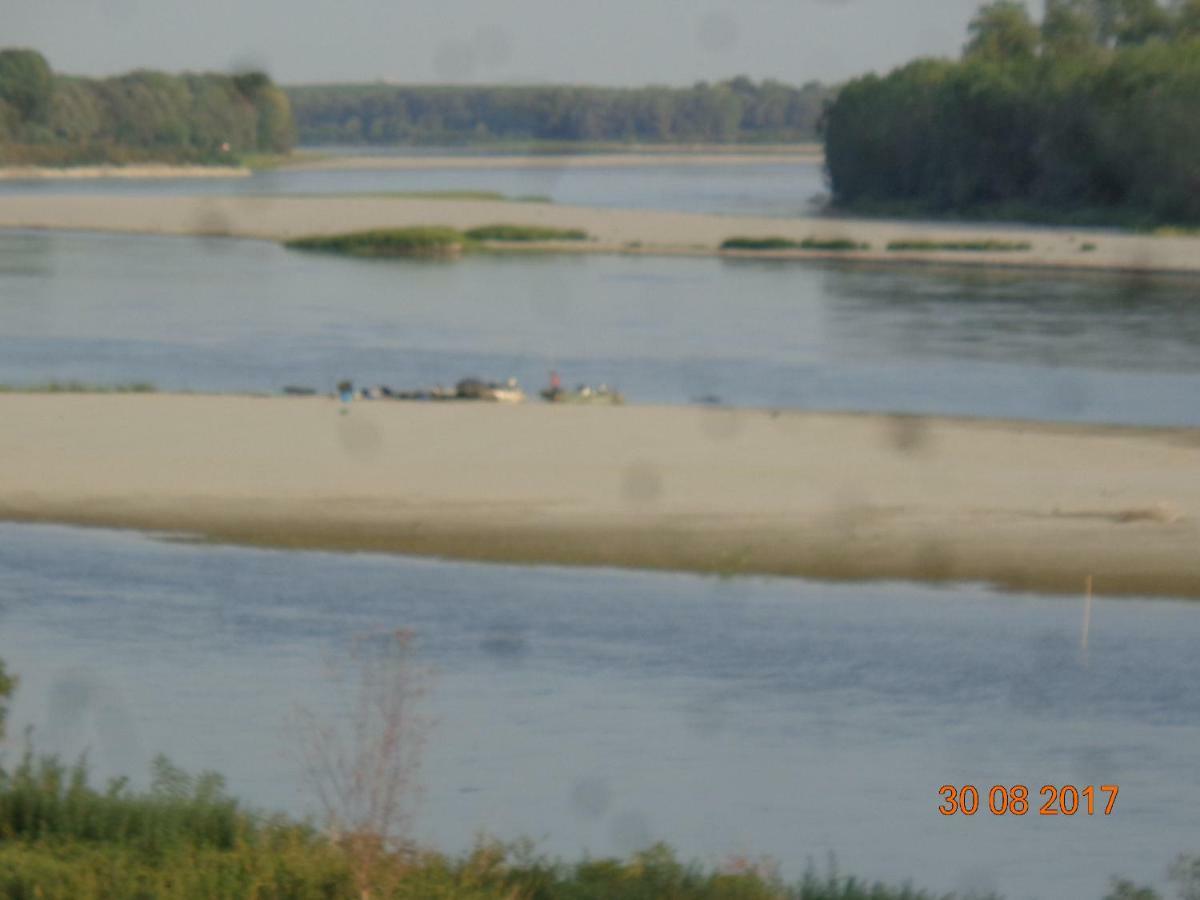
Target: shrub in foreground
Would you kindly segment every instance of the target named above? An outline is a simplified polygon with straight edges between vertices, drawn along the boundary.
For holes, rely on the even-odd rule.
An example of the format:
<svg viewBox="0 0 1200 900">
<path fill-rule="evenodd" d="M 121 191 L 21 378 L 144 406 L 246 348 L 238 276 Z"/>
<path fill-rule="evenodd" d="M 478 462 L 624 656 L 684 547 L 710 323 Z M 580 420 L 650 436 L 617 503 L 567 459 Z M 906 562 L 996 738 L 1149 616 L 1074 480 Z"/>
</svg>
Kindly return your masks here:
<svg viewBox="0 0 1200 900">
<path fill-rule="evenodd" d="M 715 868 L 680 862 L 669 848 L 661 844 L 626 859 L 591 859 L 568 863 L 533 855 L 529 845 L 484 844 L 457 858 L 400 844 L 389 848 L 368 885 L 355 872 L 354 849 L 345 841 L 284 817 L 268 818 L 245 811 L 224 792 L 220 778 L 210 773 L 192 777 L 159 758 L 150 790 L 137 793 L 118 780 L 103 791 L 90 787 L 85 766 L 65 767 L 52 758 L 35 759 L 28 751 L 11 773 L 0 772 L 0 899 L 91 900 L 118 897 L 209 900 L 253 898 L 260 900 L 357 900 L 362 898 L 488 900 L 896 900 L 935 900 L 931 895 L 911 889 L 871 885 L 835 875 L 809 875 L 792 885 L 782 881 L 770 866 L 739 861 Z"/>
</svg>

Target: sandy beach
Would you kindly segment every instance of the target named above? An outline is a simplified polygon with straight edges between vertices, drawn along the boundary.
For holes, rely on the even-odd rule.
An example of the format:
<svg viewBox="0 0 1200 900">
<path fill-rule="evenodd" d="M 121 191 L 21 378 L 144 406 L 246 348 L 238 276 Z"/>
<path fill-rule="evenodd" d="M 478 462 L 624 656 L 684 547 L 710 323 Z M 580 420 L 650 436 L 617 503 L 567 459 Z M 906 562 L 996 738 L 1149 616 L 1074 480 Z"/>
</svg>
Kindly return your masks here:
<svg viewBox="0 0 1200 900">
<path fill-rule="evenodd" d="M 253 173 L 245 167 L 153 164 L 129 165 L 72 166 L 67 167 L 17 166 L 0 166 L 0 181 L 42 180 L 145 179 L 244 178 Z"/>
<path fill-rule="evenodd" d="M 356 401 L 345 415 L 333 399 L 166 395 L 12 395 L 0 396 L 0 518 L 190 533 L 217 540 L 273 546 L 385 551 L 485 560 L 657 568 L 719 573 L 768 573 L 826 578 L 984 581 L 1010 588 L 1077 593 L 1092 574 L 1097 592 L 1200 597 L 1200 430 L 1065 426 L 1010 422 L 696 408 L 515 406 Z"/>
<path fill-rule="evenodd" d="M 106 196 L 52 195 L 6 197 L 0 208 L 0 228 L 78 230 L 156 234 L 224 236 L 280 240 L 303 235 L 386 227 L 442 225 L 463 229 L 500 222 L 587 230 L 593 241 L 572 243 L 554 249 L 575 252 L 716 255 L 721 242 L 732 236 L 779 236 L 793 240 L 848 238 L 871 248 L 851 253 L 791 250 L 765 254 L 725 254 L 787 259 L 840 259 L 875 264 L 931 264 L 1193 274 L 1200 273 L 1200 236 L 1162 237 L 1081 230 L 823 218 L 770 218 L 563 206 L 551 204 L 368 196 Z M 1030 250 L 1020 252 L 886 251 L 887 243 L 898 240 L 951 241 L 992 239 L 1029 242 Z"/>
</svg>

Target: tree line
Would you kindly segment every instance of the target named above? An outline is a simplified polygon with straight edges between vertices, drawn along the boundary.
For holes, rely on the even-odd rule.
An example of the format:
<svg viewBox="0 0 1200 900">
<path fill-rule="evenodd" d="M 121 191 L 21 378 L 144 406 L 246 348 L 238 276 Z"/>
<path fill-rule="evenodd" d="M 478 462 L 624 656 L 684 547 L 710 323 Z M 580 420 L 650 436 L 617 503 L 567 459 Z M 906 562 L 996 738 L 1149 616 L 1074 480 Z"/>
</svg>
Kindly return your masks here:
<svg viewBox="0 0 1200 900">
<path fill-rule="evenodd" d="M 756 83 L 744 76 L 716 84 L 700 83 L 687 88 L 651 87 L 627 89 L 572 86 L 398 86 L 383 84 L 299 86 L 288 89 L 302 144 L 456 144 L 494 141 L 607 142 L 698 142 L 787 141 L 813 139 L 830 89 L 814 82 L 798 88 L 773 81 Z"/>
<path fill-rule="evenodd" d="M 56 75 L 42 55 L 31 49 L 0 49 L 0 162 L 56 165 L 150 160 L 205 163 L 235 162 L 242 154 L 257 152 L 287 153 L 294 143 L 294 125 L 287 95 L 262 73 L 172 75 L 143 69 L 103 80 Z"/>
<path fill-rule="evenodd" d="M 1200 0 L 1047 0 L 1044 18 L 1036 23 L 1020 0 L 997 0 L 981 7 L 971 23 L 961 60 L 917 60 L 882 77 L 870 75 L 844 85 L 823 120 L 827 164 L 835 206 L 869 212 L 982 216 L 1125 224 L 1200 223 Z"/>
</svg>

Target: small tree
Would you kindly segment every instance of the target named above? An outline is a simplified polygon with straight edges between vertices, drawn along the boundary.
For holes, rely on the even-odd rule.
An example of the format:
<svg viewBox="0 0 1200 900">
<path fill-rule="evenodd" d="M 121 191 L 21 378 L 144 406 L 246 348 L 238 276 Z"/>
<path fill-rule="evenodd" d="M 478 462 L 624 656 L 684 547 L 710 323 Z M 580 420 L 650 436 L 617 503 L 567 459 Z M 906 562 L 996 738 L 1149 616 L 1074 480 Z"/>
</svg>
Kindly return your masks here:
<svg viewBox="0 0 1200 900">
<path fill-rule="evenodd" d="M 5 723 L 7 711 L 7 702 L 15 688 L 18 680 L 13 676 L 9 676 L 6 672 L 3 660 L 0 660 L 0 741 L 4 740 L 5 728 Z"/>
<path fill-rule="evenodd" d="M 393 889 L 414 849 L 410 835 L 414 801 L 417 794 L 416 776 L 427 723 L 416 708 L 424 690 L 424 676 L 412 659 L 413 633 L 403 630 L 354 641 L 348 665 L 333 672 L 339 696 L 338 720 L 328 720 L 305 708 L 297 715 L 298 741 L 306 778 L 320 806 L 328 834 L 346 853 L 358 892 L 366 900 L 375 892 L 384 897 Z"/>
</svg>

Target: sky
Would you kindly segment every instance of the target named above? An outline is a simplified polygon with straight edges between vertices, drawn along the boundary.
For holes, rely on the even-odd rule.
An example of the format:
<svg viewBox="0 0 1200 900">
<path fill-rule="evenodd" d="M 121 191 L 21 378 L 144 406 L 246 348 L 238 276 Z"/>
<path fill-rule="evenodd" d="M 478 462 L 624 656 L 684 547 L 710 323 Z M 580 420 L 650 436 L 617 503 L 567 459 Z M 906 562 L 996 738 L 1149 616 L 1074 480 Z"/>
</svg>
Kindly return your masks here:
<svg viewBox="0 0 1200 900">
<path fill-rule="evenodd" d="M 383 80 L 410 83 L 489 83 L 688 84 L 742 74 L 799 84 L 811 80 L 836 81 L 871 70 L 883 71 L 919 55 L 957 56 L 964 41 L 966 23 L 981 0 L 339 0 L 0 0 L 0 46 L 30 46 L 45 54 L 56 71 L 85 75 L 113 74 L 136 68 L 222 71 L 249 66 L 265 69 L 281 84 Z"/>
</svg>

